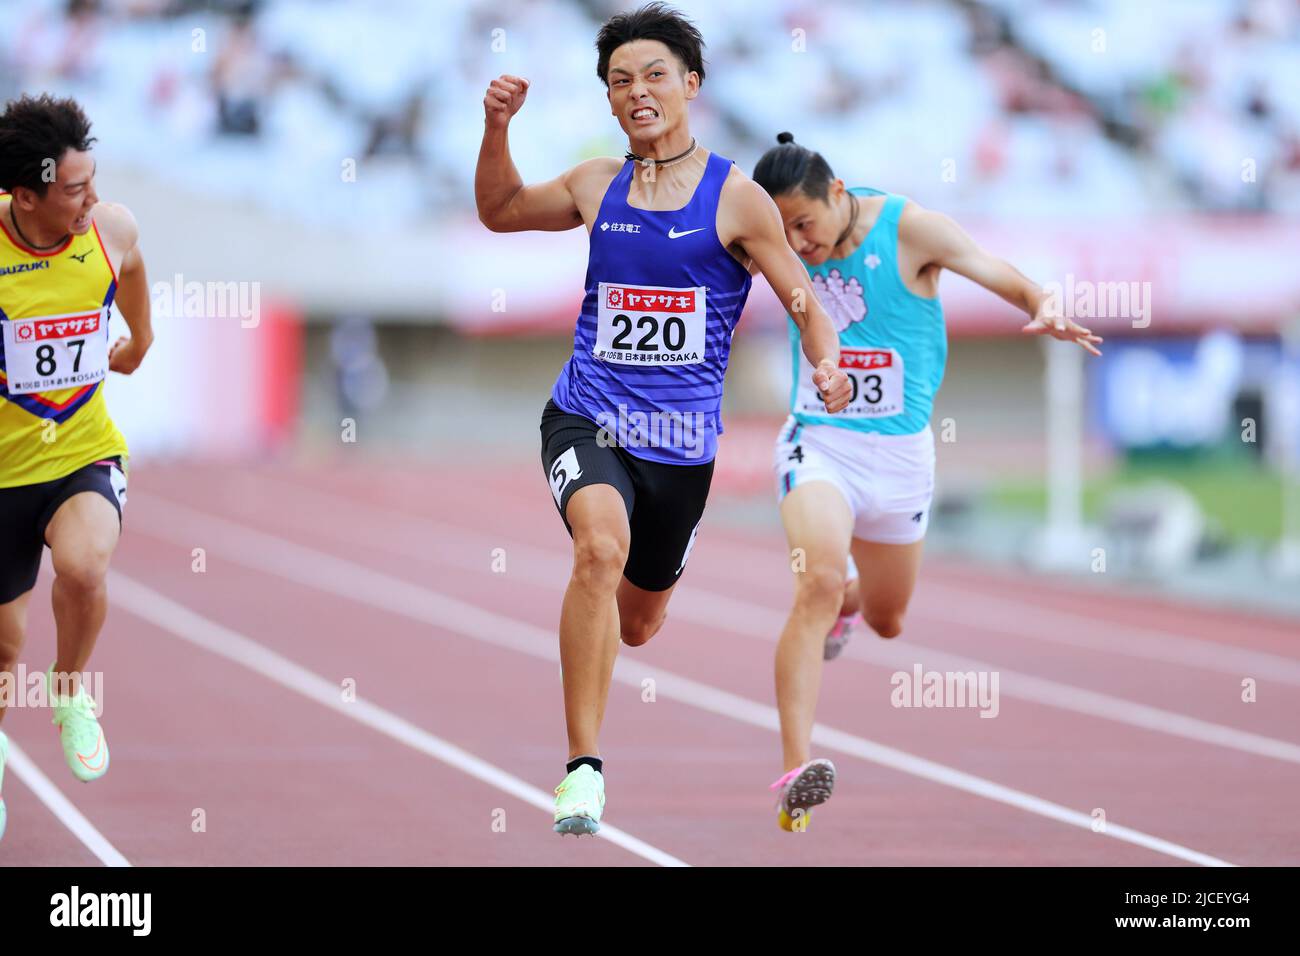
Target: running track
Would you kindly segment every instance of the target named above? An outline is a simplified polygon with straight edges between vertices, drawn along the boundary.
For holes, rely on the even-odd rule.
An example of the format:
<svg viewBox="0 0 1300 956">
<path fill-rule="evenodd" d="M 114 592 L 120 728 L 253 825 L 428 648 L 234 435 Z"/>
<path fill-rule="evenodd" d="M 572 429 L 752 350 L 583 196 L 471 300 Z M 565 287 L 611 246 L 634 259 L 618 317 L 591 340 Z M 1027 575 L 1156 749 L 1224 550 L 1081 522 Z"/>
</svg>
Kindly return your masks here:
<svg viewBox="0 0 1300 956">
<path fill-rule="evenodd" d="M 133 470 L 126 532 L 114 561 L 110 615 L 91 666 L 108 675 L 103 704 L 113 768 L 103 780 L 82 786 L 67 772 L 45 712 L 15 707 L 3 724 L 16 748 L 3 784 L 10 815 L 0 864 L 224 865 L 543 864 L 1297 865 L 1300 835 L 1288 811 L 1300 802 L 1300 650 L 1295 623 L 1084 591 L 1002 571 L 929 559 L 904 635 L 889 643 L 858 630 L 845 655 L 825 669 L 816 752 L 837 762 L 837 795 L 801 835 L 778 831 L 766 786 L 780 772 L 771 658 L 791 589 L 782 537 L 771 526 L 745 532 L 707 518 L 663 630 L 644 649 L 623 648 L 602 735 L 610 803 L 601 837 L 563 840 L 549 831 L 549 805 L 565 753 L 555 626 L 567 571 L 567 540 L 535 462 L 487 473 L 409 465 L 146 465 Z M 928 670 L 996 670 L 1000 678 L 1000 713 L 986 720 L 974 709 L 895 709 L 889 676 L 919 662 Z M 44 668 L 54 651 L 47 565 L 34 600 L 26 666 Z M 1243 679 L 1257 681 L 1257 701 L 1241 702 Z M 1094 810 L 1105 812 L 1105 832 L 1094 832 Z"/>
</svg>

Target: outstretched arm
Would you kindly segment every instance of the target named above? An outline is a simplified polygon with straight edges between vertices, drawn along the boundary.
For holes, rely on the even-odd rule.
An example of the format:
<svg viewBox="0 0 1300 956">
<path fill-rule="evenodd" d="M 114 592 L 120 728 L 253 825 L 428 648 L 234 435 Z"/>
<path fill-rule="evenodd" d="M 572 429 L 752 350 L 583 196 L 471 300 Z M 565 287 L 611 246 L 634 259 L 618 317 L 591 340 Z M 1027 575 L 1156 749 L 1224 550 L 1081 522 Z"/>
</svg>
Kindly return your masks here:
<svg viewBox="0 0 1300 956">
<path fill-rule="evenodd" d="M 940 213 L 909 204 L 900 218 L 900 237 L 912 249 L 921 253 L 925 263 L 948 269 L 977 283 L 1027 313 L 1031 320 L 1021 329 L 1028 334 L 1049 334 L 1058 339 L 1075 342 L 1094 355 L 1101 355 L 1096 345 L 1104 340 L 1065 317 L 1058 302 L 1006 261 L 984 250 L 952 219 Z"/>
</svg>

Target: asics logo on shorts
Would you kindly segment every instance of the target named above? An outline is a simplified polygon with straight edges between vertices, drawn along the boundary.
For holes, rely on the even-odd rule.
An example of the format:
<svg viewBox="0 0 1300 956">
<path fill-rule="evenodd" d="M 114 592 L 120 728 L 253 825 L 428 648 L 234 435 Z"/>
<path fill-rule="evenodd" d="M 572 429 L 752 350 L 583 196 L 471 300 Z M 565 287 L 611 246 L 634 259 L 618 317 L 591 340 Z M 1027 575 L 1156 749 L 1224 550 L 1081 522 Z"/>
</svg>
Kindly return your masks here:
<svg viewBox="0 0 1300 956">
<path fill-rule="evenodd" d="M 557 507 L 561 507 L 561 503 L 564 490 L 571 481 L 582 476 L 582 471 L 577 459 L 576 447 L 571 447 L 558 456 L 552 465 L 549 473 L 551 488 Z"/>
</svg>

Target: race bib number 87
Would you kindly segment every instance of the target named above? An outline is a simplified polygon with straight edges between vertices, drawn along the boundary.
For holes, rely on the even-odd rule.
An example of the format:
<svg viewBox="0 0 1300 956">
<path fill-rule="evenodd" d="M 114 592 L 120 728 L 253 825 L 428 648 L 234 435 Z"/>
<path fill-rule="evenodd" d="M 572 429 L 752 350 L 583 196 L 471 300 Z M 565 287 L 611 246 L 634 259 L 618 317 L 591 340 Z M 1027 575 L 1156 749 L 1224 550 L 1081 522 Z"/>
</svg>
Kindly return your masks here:
<svg viewBox="0 0 1300 956">
<path fill-rule="evenodd" d="M 852 390 L 849 405 L 835 416 L 854 418 L 880 418 L 901 414 L 904 410 L 904 371 L 901 355 L 894 349 L 842 348 L 840 367 L 848 376 Z M 805 372 L 796 399 L 796 411 L 808 414 L 826 414 L 825 406 L 811 380 L 813 369 L 804 357 Z"/>
<path fill-rule="evenodd" d="M 673 288 L 625 285 L 601 282 L 598 289 L 597 335 L 593 354 L 595 358 L 611 363 L 655 365 L 698 364 L 705 360 L 706 294 L 704 287 Z"/>
<path fill-rule="evenodd" d="M 13 394 L 25 394 L 80 386 L 102 380 L 108 371 L 108 350 L 107 333 L 108 309 L 63 315 L 2 321 L 8 391 Z"/>
</svg>

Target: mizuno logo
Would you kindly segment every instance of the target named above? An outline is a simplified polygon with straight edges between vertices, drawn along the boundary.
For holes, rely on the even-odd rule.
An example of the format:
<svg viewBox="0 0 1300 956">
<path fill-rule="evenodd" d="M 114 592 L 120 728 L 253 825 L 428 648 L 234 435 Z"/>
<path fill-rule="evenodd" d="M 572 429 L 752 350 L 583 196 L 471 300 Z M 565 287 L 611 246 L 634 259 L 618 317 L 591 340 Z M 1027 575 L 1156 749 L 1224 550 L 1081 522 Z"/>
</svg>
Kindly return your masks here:
<svg viewBox="0 0 1300 956">
<path fill-rule="evenodd" d="M 671 227 L 668 236 L 670 239 L 674 239 L 689 235 L 702 230 L 707 227 L 701 227 L 681 232 L 676 231 L 675 227 Z"/>
<path fill-rule="evenodd" d="M 94 250 L 92 249 L 80 255 L 76 255 L 74 254 L 70 256 L 72 259 L 76 259 L 79 262 L 84 264 L 85 261 L 88 256 Z"/>
</svg>

